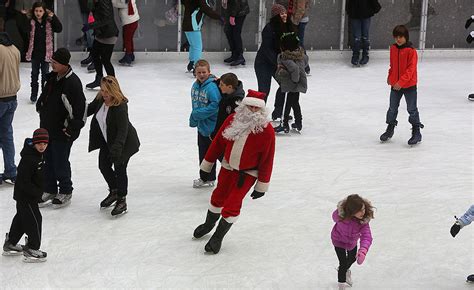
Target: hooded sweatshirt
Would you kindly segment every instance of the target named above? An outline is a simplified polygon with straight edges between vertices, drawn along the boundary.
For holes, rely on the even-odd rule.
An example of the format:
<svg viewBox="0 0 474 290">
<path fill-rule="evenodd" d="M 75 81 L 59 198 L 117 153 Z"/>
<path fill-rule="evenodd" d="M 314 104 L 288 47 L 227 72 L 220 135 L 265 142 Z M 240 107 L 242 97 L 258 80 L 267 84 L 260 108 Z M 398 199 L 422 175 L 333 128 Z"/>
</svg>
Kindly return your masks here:
<svg viewBox="0 0 474 290">
<path fill-rule="evenodd" d="M 239 105 L 236 103 L 241 101 L 245 97 L 245 93 L 243 89 L 243 85 L 240 80 L 236 89 L 232 94 L 221 94 L 221 101 L 219 102 L 219 106 L 217 120 L 216 125 L 214 131 L 211 135 L 212 139 L 215 136 L 225 120 L 228 116 L 235 112 L 235 108 Z"/>
<path fill-rule="evenodd" d="M 36 203 L 40 202 L 43 194 L 43 164 L 44 166 L 43 154 L 37 151 L 32 142 L 31 138 L 25 139 L 24 146 L 20 154 L 21 158 L 17 171 L 17 179 L 15 183 L 13 199 L 21 202 Z"/>
<path fill-rule="evenodd" d="M 219 90 L 215 82 L 215 77 L 211 75 L 208 79 L 201 84 L 198 80 L 193 85 L 191 90 L 192 110 L 189 120 L 190 127 L 197 127 L 200 134 L 206 137 L 210 136 L 214 131 L 217 119 L 219 104 L 221 97 Z"/>
</svg>

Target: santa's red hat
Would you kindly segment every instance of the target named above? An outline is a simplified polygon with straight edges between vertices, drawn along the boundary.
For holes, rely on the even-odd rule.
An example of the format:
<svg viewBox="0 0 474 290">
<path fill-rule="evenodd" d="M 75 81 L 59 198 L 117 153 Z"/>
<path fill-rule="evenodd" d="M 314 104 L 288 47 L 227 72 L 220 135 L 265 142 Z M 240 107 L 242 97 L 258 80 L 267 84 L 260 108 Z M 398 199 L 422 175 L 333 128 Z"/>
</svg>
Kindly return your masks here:
<svg viewBox="0 0 474 290">
<path fill-rule="evenodd" d="M 253 106 L 263 108 L 266 106 L 265 102 L 265 98 L 266 94 L 261 92 L 256 91 L 249 89 L 248 92 L 247 96 L 242 100 L 242 104 L 250 106 Z"/>
</svg>

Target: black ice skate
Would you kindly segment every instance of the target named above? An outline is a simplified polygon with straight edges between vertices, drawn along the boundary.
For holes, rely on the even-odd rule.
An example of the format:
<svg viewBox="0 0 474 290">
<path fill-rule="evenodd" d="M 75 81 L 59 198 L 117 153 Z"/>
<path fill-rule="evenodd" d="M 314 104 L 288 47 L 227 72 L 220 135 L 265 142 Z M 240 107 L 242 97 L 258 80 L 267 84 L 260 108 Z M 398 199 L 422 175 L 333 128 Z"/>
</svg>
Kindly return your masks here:
<svg viewBox="0 0 474 290">
<path fill-rule="evenodd" d="M 205 251 L 210 253 L 211 252 L 215 254 L 217 254 L 220 250 L 222 243 L 222 241 L 224 237 L 231 227 L 233 223 L 229 223 L 223 218 L 221 218 L 218 225 L 216 230 L 208 242 L 205 246 Z"/>
<path fill-rule="evenodd" d="M 5 240 L 3 247 L 3 251 L 2 255 L 5 256 L 17 256 L 22 254 L 23 252 L 23 247 L 25 246 L 17 244 L 15 245 L 14 245 L 9 242 L 9 233 L 6 233 Z"/>
<path fill-rule="evenodd" d="M 243 56 L 241 56 L 237 58 L 230 63 L 230 66 L 235 67 L 235 66 L 244 65 L 246 64 L 246 62 Z"/>
<path fill-rule="evenodd" d="M 116 216 L 121 215 L 127 213 L 127 205 L 125 196 L 120 198 L 118 198 L 114 208 L 111 213 L 112 216 Z"/>
<path fill-rule="evenodd" d="M 394 133 L 394 129 L 396 125 L 394 124 L 388 124 L 386 131 L 380 136 L 380 141 L 384 142 L 388 140 L 392 137 Z"/>
<path fill-rule="evenodd" d="M 92 73 L 95 72 L 95 66 L 94 62 L 91 62 L 87 67 L 87 69 L 88 73 Z"/>
<path fill-rule="evenodd" d="M 109 190 L 109 194 L 108 195 L 100 204 L 101 209 L 110 207 L 112 205 L 116 202 L 118 197 L 117 194 L 117 190 L 115 189 L 111 189 L 113 190 Z"/>
<path fill-rule="evenodd" d="M 93 62 L 93 59 L 91 53 L 89 53 L 87 57 L 84 59 L 80 61 L 81 66 L 85 67 L 86 66 L 87 66 Z"/>
<path fill-rule="evenodd" d="M 63 194 L 59 193 L 52 201 L 53 207 L 54 209 L 58 209 L 67 206 L 71 203 L 72 195 L 73 194 Z"/>
<path fill-rule="evenodd" d="M 94 81 L 86 85 L 86 88 L 89 89 L 94 89 L 100 87 L 102 76 L 97 76 L 99 77 L 96 77 Z"/>
<path fill-rule="evenodd" d="M 408 141 L 408 145 L 415 145 L 420 142 L 422 141 L 422 136 L 420 131 L 420 127 L 421 128 L 425 127 L 421 124 L 420 125 L 416 125 L 412 127 L 412 136 Z"/>
<path fill-rule="evenodd" d="M 474 283 L 474 274 L 472 274 L 468 276 L 466 280 L 466 282 L 470 283 Z"/>
<path fill-rule="evenodd" d="M 468 98 L 470 101 L 474 101 L 474 94 L 470 94 L 468 97 Z"/>
<path fill-rule="evenodd" d="M 302 125 L 301 124 L 297 124 L 296 122 L 291 125 L 291 126 L 294 131 L 298 133 L 301 133 L 302 127 Z"/>
<path fill-rule="evenodd" d="M 47 253 L 40 250 L 35 250 L 31 249 L 26 246 L 25 245 L 23 252 L 23 261 L 27 263 L 33 263 L 44 262 L 46 261 Z"/>
<path fill-rule="evenodd" d="M 208 210 L 205 222 L 197 227 L 194 232 L 193 234 L 194 238 L 198 239 L 209 233 L 214 227 L 216 223 L 220 216 L 220 213 L 214 213 L 209 210 Z"/>
</svg>

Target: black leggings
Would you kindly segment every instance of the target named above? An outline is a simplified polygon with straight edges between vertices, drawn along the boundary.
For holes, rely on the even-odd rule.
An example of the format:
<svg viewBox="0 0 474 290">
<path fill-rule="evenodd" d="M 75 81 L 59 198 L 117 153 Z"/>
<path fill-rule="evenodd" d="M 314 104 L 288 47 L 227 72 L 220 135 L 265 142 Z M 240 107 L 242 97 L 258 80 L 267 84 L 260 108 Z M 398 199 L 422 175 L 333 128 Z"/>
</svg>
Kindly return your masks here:
<svg viewBox="0 0 474 290">
<path fill-rule="evenodd" d="M 295 124 L 300 125 L 301 125 L 302 121 L 302 117 L 301 110 L 299 103 L 299 92 L 288 92 L 286 95 L 286 103 L 284 111 L 284 116 L 283 120 L 284 124 L 288 124 L 290 112 L 292 108 L 295 118 Z"/>
<path fill-rule="evenodd" d="M 345 249 L 337 247 L 335 247 L 335 250 L 339 261 L 338 276 L 338 282 L 342 283 L 346 282 L 346 273 L 347 271 L 356 260 L 357 246 L 351 250 L 349 251 Z"/>
<path fill-rule="evenodd" d="M 93 46 L 91 54 L 92 54 L 94 64 L 96 72 L 96 78 L 103 78 L 103 71 L 102 67 L 103 65 L 108 75 L 111 76 L 115 76 L 114 68 L 111 62 L 111 58 L 114 48 L 114 44 L 103 44 L 96 40 L 93 41 Z"/>
</svg>

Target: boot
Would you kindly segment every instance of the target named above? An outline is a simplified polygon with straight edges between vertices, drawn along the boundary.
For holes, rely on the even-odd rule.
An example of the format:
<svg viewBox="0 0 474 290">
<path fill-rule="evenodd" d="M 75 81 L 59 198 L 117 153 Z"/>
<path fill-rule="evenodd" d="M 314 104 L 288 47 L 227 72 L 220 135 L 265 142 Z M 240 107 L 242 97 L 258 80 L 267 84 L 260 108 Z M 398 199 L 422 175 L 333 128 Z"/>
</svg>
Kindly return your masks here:
<svg viewBox="0 0 474 290">
<path fill-rule="evenodd" d="M 23 252 L 23 245 L 15 244 L 14 246 L 9 240 L 9 233 L 6 233 L 5 237 L 5 241 L 3 245 L 3 251 L 2 255 L 5 256 L 12 256 L 21 255 Z"/>
<path fill-rule="evenodd" d="M 126 66 L 131 66 L 132 62 L 132 58 L 130 54 L 125 54 L 123 58 L 120 60 L 119 61 L 120 64 Z"/>
<path fill-rule="evenodd" d="M 33 104 L 34 103 L 36 102 L 39 88 L 38 86 L 39 86 L 37 82 L 35 83 L 31 83 L 31 91 L 30 100 Z"/>
<path fill-rule="evenodd" d="M 366 65 L 369 61 L 369 57 L 370 41 L 367 39 L 363 39 L 362 42 L 362 57 L 359 63 L 361 65 Z"/>
<path fill-rule="evenodd" d="M 187 71 L 189 72 L 194 71 L 194 62 L 192 61 L 190 61 L 187 66 Z"/>
<path fill-rule="evenodd" d="M 220 250 L 222 243 L 222 241 L 225 235 L 229 230 L 232 225 L 232 223 L 228 223 L 224 218 L 221 218 L 215 232 L 205 246 L 205 251 L 208 252 L 212 252 L 216 255 Z"/>
<path fill-rule="evenodd" d="M 93 62 L 93 59 L 91 53 L 89 53 L 87 57 L 80 62 L 81 66 L 87 66 Z"/>
<path fill-rule="evenodd" d="M 89 89 L 94 89 L 98 87 L 100 87 L 100 83 L 101 83 L 102 76 L 96 76 L 95 80 L 92 82 L 86 85 L 86 88 Z"/>
<path fill-rule="evenodd" d="M 234 55 L 232 54 L 231 56 L 225 59 L 224 58 L 224 63 L 229 63 L 229 64 L 234 61 Z"/>
<path fill-rule="evenodd" d="M 112 216 L 116 216 L 127 212 L 127 207 L 126 198 L 124 197 L 119 197 L 116 202 L 115 206 L 111 213 Z"/>
<path fill-rule="evenodd" d="M 214 227 L 216 223 L 220 216 L 220 213 L 214 213 L 209 210 L 208 210 L 205 222 L 197 227 L 194 232 L 193 234 L 194 238 L 200 238 L 209 233 Z"/>
<path fill-rule="evenodd" d="M 135 56 L 133 52 L 129 55 L 131 56 L 131 61 L 134 62 L 135 60 Z"/>
<path fill-rule="evenodd" d="M 357 66 L 359 65 L 360 49 L 361 45 L 361 41 L 359 40 L 354 40 L 354 43 L 352 49 L 353 53 L 352 57 L 351 62 L 352 65 Z"/>
<path fill-rule="evenodd" d="M 88 72 L 91 73 L 95 72 L 95 67 L 94 62 L 91 62 L 87 67 Z"/>
<path fill-rule="evenodd" d="M 420 142 L 422 141 L 422 136 L 420 131 L 420 127 L 421 128 L 425 127 L 421 124 L 419 125 L 413 125 L 412 128 L 412 136 L 408 141 L 408 145 L 415 145 Z"/>
<path fill-rule="evenodd" d="M 235 60 L 230 63 L 230 66 L 234 66 L 245 65 L 246 63 L 246 62 L 243 56 L 241 54 L 240 56 L 235 59 Z"/>
<path fill-rule="evenodd" d="M 380 136 L 380 140 L 383 142 L 387 141 L 389 139 L 393 136 L 394 132 L 394 127 L 395 129 L 396 124 L 388 124 L 386 131 Z"/>
<path fill-rule="evenodd" d="M 100 203 L 100 207 L 103 208 L 107 208 L 109 207 L 116 202 L 118 197 L 117 196 L 117 189 L 109 189 L 109 193 L 107 197 Z"/>
</svg>

